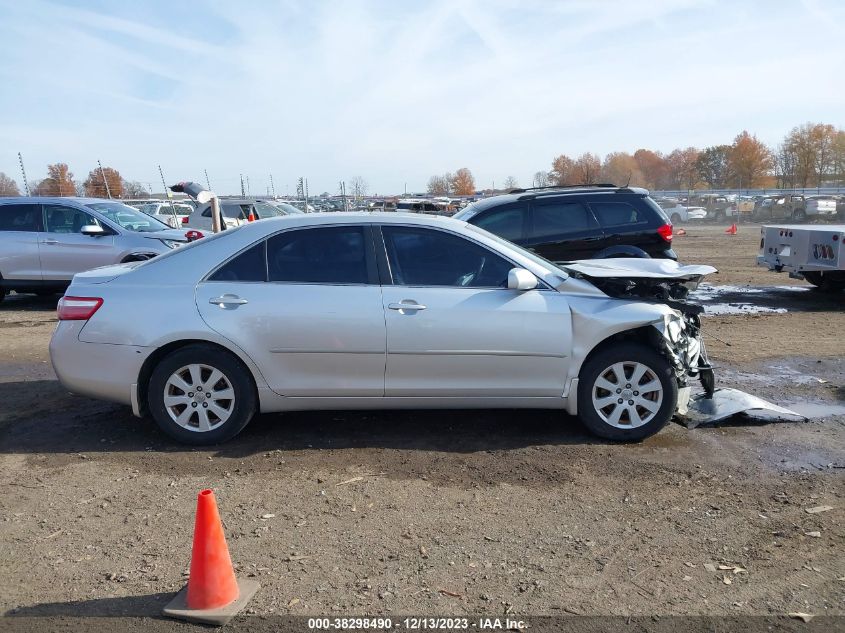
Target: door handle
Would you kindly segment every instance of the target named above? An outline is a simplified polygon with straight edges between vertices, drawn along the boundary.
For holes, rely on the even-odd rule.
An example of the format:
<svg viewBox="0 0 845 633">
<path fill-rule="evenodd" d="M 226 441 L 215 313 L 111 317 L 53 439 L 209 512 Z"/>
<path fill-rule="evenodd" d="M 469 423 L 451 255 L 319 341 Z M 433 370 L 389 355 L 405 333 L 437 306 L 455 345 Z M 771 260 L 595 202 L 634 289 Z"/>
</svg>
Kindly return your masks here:
<svg viewBox="0 0 845 633">
<path fill-rule="evenodd" d="M 41 244 L 52 245 L 58 244 L 58 240 L 50 239 L 49 239 L 42 240 Z"/>
<path fill-rule="evenodd" d="M 208 299 L 210 304 L 223 308 L 230 306 L 235 307 L 242 305 L 247 304 L 248 300 L 239 297 L 231 294 L 226 294 L 221 296 Z"/>
<path fill-rule="evenodd" d="M 404 302 L 398 303 L 392 303 L 388 304 L 388 308 L 392 310 L 402 311 L 406 310 L 417 311 L 425 310 L 427 306 L 420 304 L 416 303 Z"/>
</svg>

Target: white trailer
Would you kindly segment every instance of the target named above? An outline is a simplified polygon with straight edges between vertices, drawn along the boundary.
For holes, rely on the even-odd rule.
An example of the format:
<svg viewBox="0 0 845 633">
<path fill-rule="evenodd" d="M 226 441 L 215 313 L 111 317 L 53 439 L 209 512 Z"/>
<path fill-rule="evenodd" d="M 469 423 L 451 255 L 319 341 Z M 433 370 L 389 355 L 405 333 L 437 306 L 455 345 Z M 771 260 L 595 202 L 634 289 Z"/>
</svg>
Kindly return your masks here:
<svg viewBox="0 0 845 633">
<path fill-rule="evenodd" d="M 793 278 L 803 279 L 825 291 L 840 291 L 845 289 L 845 224 L 821 226 L 793 225 L 766 225 L 761 228 L 760 250 L 757 259 L 757 264 L 776 272 L 786 271 Z"/>
</svg>

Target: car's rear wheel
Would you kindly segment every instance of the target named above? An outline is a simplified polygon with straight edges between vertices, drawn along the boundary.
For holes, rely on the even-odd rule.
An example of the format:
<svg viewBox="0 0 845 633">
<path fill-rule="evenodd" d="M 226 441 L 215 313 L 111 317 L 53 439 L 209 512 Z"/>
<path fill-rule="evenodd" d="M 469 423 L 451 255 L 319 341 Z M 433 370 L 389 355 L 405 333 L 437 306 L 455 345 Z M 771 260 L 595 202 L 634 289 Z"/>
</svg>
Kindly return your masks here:
<svg viewBox="0 0 845 633">
<path fill-rule="evenodd" d="M 205 345 L 192 345 L 177 350 L 164 358 L 154 369 L 150 379 L 147 397 L 150 413 L 163 431 L 180 442 L 197 445 L 217 444 L 232 438 L 242 430 L 255 414 L 257 405 L 254 385 L 248 370 L 239 360 L 226 351 Z"/>
<path fill-rule="evenodd" d="M 677 403 L 678 385 L 669 361 L 659 353 L 643 344 L 632 342 L 627 342 L 605 347 L 591 356 L 581 369 L 578 391 L 578 410 L 580 419 L 592 433 L 604 438 L 617 441 L 636 441 L 641 440 L 657 432 L 665 426 L 673 414 Z"/>
<path fill-rule="evenodd" d="M 680 223 L 682 219 L 680 215 L 676 213 L 673 213 L 670 218 L 670 222 L 674 225 L 676 225 Z"/>
<path fill-rule="evenodd" d="M 792 220 L 798 222 L 802 222 L 806 220 L 806 212 L 802 209 L 795 209 L 792 214 Z"/>
<path fill-rule="evenodd" d="M 724 220 L 725 219 L 725 215 L 724 211 L 720 210 L 716 210 L 718 211 L 715 211 L 714 216 L 715 221 L 720 222 Z"/>
</svg>

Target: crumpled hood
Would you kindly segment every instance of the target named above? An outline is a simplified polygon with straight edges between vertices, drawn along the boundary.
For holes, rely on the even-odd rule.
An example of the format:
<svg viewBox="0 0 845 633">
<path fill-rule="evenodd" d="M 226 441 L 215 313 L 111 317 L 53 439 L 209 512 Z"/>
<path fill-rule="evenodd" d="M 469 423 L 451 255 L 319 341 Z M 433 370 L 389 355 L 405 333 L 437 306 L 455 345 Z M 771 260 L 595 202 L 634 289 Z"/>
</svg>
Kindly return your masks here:
<svg viewBox="0 0 845 633">
<path fill-rule="evenodd" d="M 625 279 L 642 278 L 687 281 L 700 280 L 703 276 L 717 272 L 716 268 L 706 265 L 684 265 L 668 259 L 626 258 L 610 258 L 582 260 L 559 265 L 559 267 L 571 273 L 592 278 L 620 278 Z"/>
</svg>

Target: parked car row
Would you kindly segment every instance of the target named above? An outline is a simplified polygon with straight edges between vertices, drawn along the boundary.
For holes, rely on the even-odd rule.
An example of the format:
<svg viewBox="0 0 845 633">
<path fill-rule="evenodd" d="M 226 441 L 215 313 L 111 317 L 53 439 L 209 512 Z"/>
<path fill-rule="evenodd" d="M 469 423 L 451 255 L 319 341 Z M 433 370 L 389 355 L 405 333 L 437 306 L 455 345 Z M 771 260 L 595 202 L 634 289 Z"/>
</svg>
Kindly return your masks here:
<svg viewBox="0 0 845 633">
<path fill-rule="evenodd" d="M 144 261 L 188 242 L 185 231 L 172 229 L 154 217 L 122 203 L 98 198 L 81 198 L 16 197 L 0 199 L 0 301 L 10 290 L 48 295 L 63 291 L 76 273 L 115 263 Z"/>
</svg>

